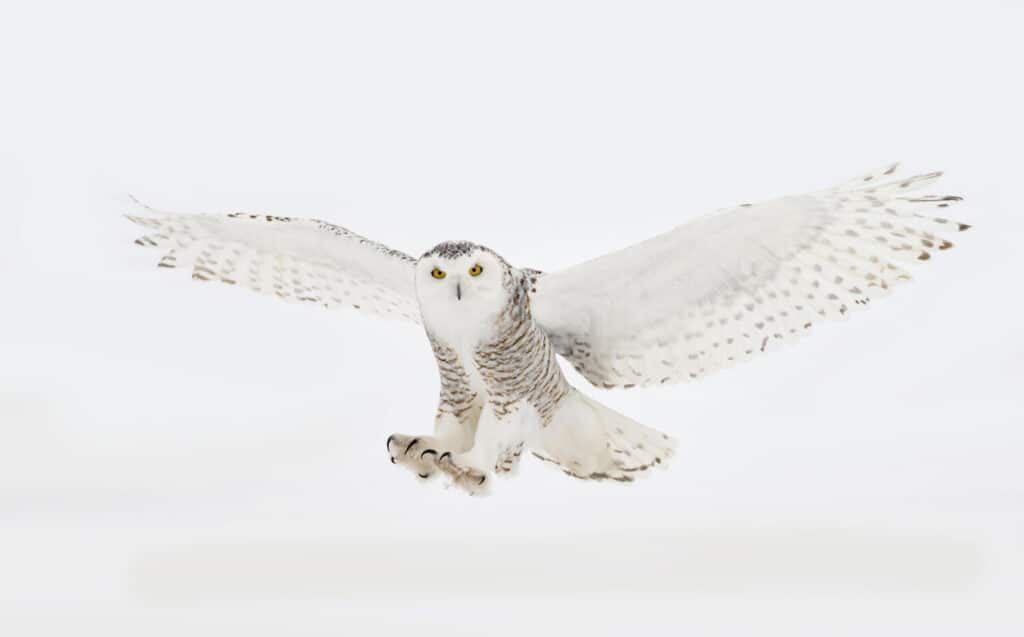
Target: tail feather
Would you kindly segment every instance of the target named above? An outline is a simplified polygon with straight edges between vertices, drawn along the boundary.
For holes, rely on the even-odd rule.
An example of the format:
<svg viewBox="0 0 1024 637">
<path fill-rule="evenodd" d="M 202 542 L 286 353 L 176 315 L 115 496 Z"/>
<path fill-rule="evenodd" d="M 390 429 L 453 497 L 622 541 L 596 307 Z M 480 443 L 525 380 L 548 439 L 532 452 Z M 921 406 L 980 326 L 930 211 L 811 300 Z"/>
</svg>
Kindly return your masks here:
<svg viewBox="0 0 1024 637">
<path fill-rule="evenodd" d="M 562 400 L 548 426 L 540 431 L 533 447 L 535 456 L 542 460 L 558 465 L 566 474 L 580 479 L 631 482 L 656 466 L 663 465 L 674 453 L 676 441 L 666 434 L 641 424 L 574 390 Z"/>
</svg>

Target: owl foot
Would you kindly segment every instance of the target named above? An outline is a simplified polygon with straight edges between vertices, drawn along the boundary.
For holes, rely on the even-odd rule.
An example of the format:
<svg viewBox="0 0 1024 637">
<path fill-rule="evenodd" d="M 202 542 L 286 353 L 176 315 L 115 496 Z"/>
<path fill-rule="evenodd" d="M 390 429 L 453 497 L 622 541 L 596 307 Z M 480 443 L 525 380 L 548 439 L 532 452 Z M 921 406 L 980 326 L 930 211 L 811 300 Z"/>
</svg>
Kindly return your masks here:
<svg viewBox="0 0 1024 637">
<path fill-rule="evenodd" d="M 486 473 L 467 464 L 460 463 L 459 459 L 453 459 L 451 452 L 445 452 L 436 458 L 435 462 L 436 466 L 450 478 L 453 484 L 462 489 L 471 495 L 489 495 L 490 480 Z"/>
<path fill-rule="evenodd" d="M 496 474 L 513 475 L 517 472 L 520 459 L 523 453 L 524 443 L 522 441 L 504 448 L 498 455 L 494 470 Z"/>
<path fill-rule="evenodd" d="M 389 437 L 387 441 L 387 448 L 391 463 L 403 466 L 414 472 L 417 476 L 425 480 L 430 478 L 437 474 L 437 467 L 434 461 L 439 453 L 435 448 L 439 446 L 434 438 L 426 436 L 410 436 L 395 434 Z"/>
<path fill-rule="evenodd" d="M 488 493 L 489 482 L 487 474 L 466 462 L 460 453 L 453 459 L 452 453 L 446 449 L 437 438 L 426 436 L 411 436 L 395 434 L 388 438 L 387 445 L 390 461 L 411 470 L 420 478 L 427 480 L 441 473 L 449 477 L 453 484 L 472 495 L 483 495 Z"/>
</svg>

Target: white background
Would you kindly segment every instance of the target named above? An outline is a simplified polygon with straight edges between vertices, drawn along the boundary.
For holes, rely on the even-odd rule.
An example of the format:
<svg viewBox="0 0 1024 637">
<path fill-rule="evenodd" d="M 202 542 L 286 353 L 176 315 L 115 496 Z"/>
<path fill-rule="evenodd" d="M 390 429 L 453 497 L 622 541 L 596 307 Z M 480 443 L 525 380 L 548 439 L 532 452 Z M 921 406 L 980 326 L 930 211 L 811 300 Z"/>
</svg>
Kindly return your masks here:
<svg viewBox="0 0 1024 637">
<path fill-rule="evenodd" d="M 27 3 L 5 10 L 0 35 L 0 627 L 4 635 L 386 635 L 879 634 L 1019 635 L 1024 628 L 1024 414 L 1021 317 L 1022 10 L 1017 2 L 775 2 L 759 3 L 376 2 L 354 3 Z M 913 170 L 948 170 L 939 190 L 969 197 L 956 214 L 976 226 L 897 295 L 840 325 L 823 326 L 802 344 L 694 384 L 622 393 L 587 390 L 613 407 L 681 439 L 681 454 L 669 470 L 631 487 L 581 483 L 530 460 L 489 499 L 475 499 L 416 479 L 387 463 L 383 441 L 390 432 L 429 432 L 438 389 L 433 359 L 417 327 L 290 305 L 152 268 L 157 256 L 130 245 L 137 231 L 120 217 L 128 191 L 157 207 L 186 211 L 253 211 L 328 219 L 415 254 L 444 239 L 467 238 L 489 245 L 516 265 L 554 270 L 653 235 L 708 209 L 826 186 L 897 158 Z"/>
</svg>

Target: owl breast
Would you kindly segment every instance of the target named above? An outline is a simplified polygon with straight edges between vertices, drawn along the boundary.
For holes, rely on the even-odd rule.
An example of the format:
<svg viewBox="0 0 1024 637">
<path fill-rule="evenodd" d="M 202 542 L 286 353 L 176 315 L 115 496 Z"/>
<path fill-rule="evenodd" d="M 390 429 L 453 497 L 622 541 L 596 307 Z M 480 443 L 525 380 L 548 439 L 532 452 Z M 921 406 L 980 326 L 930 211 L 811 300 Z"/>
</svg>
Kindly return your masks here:
<svg viewBox="0 0 1024 637">
<path fill-rule="evenodd" d="M 475 311 L 470 307 L 453 308 L 448 304 L 440 304 L 434 307 L 421 307 L 425 330 L 431 343 L 438 366 L 441 384 L 439 414 L 451 414 L 464 424 L 474 424 L 490 393 L 475 359 L 475 354 L 480 345 L 494 338 L 496 322 L 496 314 L 485 315 Z"/>
<path fill-rule="evenodd" d="M 527 405 L 539 416 L 541 427 L 549 422 L 556 407 L 570 389 L 560 369 L 555 352 L 544 331 L 524 311 L 507 311 L 494 318 L 486 328 L 481 327 L 473 331 L 465 328 L 453 334 L 451 330 L 434 330 L 428 323 L 427 328 L 438 362 L 441 379 L 441 411 L 461 417 L 474 412 L 474 405 L 490 410 L 499 418 L 507 417 Z"/>
<path fill-rule="evenodd" d="M 545 332 L 534 321 L 530 310 L 529 277 L 520 271 L 508 267 L 504 273 L 501 293 L 488 299 L 463 298 L 454 302 L 449 298 L 421 295 L 420 302 L 424 325 L 437 357 L 441 379 L 442 410 L 458 415 L 475 412 L 474 406 L 490 410 L 501 419 L 525 406 L 538 415 L 543 426 L 548 423 L 555 408 L 570 389 L 560 369 L 554 349 Z"/>
<path fill-rule="evenodd" d="M 542 426 L 549 424 L 555 409 L 571 388 L 561 372 L 555 352 L 546 334 L 527 313 L 516 313 L 503 317 L 494 337 L 480 344 L 473 353 L 474 365 L 488 393 L 488 405 L 498 417 L 503 417 L 525 405 L 532 407 L 538 415 Z"/>
</svg>

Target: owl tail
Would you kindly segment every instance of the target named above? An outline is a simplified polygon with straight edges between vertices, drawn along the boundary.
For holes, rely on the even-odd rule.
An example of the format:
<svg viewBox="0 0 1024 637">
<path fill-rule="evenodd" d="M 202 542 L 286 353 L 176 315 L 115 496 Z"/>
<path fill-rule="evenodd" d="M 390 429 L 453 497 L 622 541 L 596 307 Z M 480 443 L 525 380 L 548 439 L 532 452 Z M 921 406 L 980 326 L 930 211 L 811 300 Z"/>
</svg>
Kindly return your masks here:
<svg viewBox="0 0 1024 637">
<path fill-rule="evenodd" d="M 657 466 L 662 466 L 673 455 L 676 441 L 668 435 L 643 425 L 605 406 L 573 389 L 560 402 L 549 424 L 539 430 L 531 446 L 536 457 L 560 466 L 567 475 L 582 479 L 630 482 Z"/>
</svg>

